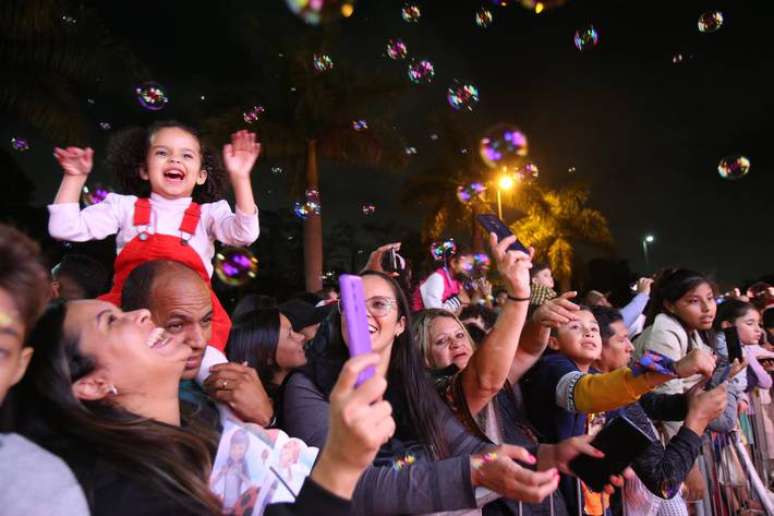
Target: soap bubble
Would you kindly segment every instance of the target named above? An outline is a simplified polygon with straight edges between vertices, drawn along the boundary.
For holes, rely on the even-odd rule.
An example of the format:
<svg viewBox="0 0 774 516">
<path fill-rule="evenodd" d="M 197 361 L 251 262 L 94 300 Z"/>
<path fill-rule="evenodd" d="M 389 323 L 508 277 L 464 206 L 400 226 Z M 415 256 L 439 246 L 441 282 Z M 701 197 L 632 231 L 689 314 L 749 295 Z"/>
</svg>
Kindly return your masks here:
<svg viewBox="0 0 774 516">
<path fill-rule="evenodd" d="M 563 5 L 567 0 L 520 0 L 521 6 L 538 14 L 542 13 L 545 10 L 549 10 Z"/>
<path fill-rule="evenodd" d="M 469 83 L 462 84 L 456 81 L 447 89 L 447 99 L 449 104 L 453 109 L 458 110 L 465 109 L 469 111 L 472 111 L 479 101 L 479 92 L 477 87 Z"/>
<path fill-rule="evenodd" d="M 709 33 L 714 32 L 721 28 L 723 21 L 723 16 L 721 12 L 717 11 L 705 12 L 699 17 L 698 26 L 699 31 L 703 33 Z"/>
<path fill-rule="evenodd" d="M 576 170 L 576 167 L 574 166 L 572 166 L 568 168 L 568 173 L 573 174 L 575 174 Z"/>
<path fill-rule="evenodd" d="M 77 23 L 77 18 L 74 17 L 69 15 L 62 15 L 61 20 L 66 24 L 73 25 Z"/>
<path fill-rule="evenodd" d="M 454 239 L 451 238 L 446 240 L 434 242 L 431 245 L 430 250 L 431 254 L 436 261 L 447 259 L 457 253 L 457 247 Z"/>
<path fill-rule="evenodd" d="M 110 123 L 108 122 L 100 122 L 99 125 L 101 129 L 106 131 L 111 130 L 112 127 Z"/>
<path fill-rule="evenodd" d="M 491 23 L 493 19 L 492 13 L 488 8 L 482 7 L 475 13 L 475 21 L 478 26 L 482 28 L 487 28 Z"/>
<path fill-rule="evenodd" d="M 389 39 L 387 46 L 387 54 L 391 59 L 396 60 L 400 60 L 404 59 L 407 55 L 407 48 L 405 44 L 402 40 L 398 39 Z"/>
<path fill-rule="evenodd" d="M 598 33 L 592 25 L 587 26 L 587 27 L 580 29 L 575 32 L 573 40 L 576 48 L 581 51 L 589 50 L 597 45 L 599 37 Z"/>
<path fill-rule="evenodd" d="M 285 0 L 286 4 L 291 11 L 302 19 L 306 23 L 312 25 L 316 25 L 328 23 L 336 20 L 341 17 L 348 18 L 353 14 L 355 0 Z"/>
<path fill-rule="evenodd" d="M 499 124 L 488 131 L 484 137 L 480 140 L 479 149 L 480 154 L 485 164 L 491 168 L 496 168 L 504 166 L 511 166 L 518 161 L 518 158 L 526 156 L 528 152 L 528 144 L 526 136 L 517 127 L 507 124 Z"/>
<path fill-rule="evenodd" d="M 433 64 L 427 60 L 421 60 L 417 61 L 413 61 L 409 64 L 408 71 L 408 76 L 411 82 L 415 84 L 428 83 L 432 81 L 435 73 Z"/>
<path fill-rule="evenodd" d="M 362 213 L 367 216 L 372 215 L 375 213 L 376 207 L 372 204 L 366 204 L 362 205 Z"/>
<path fill-rule="evenodd" d="M 481 277 L 485 276 L 491 264 L 491 260 L 487 253 L 480 252 L 473 254 L 473 268 L 476 272 L 476 275 Z"/>
<path fill-rule="evenodd" d="M 226 247 L 216 254 L 215 261 L 215 271 L 219 279 L 224 283 L 231 286 L 241 286 L 255 278 L 258 268 L 258 260 L 249 249 L 240 247 Z"/>
<path fill-rule="evenodd" d="M 334 65 L 332 59 L 326 54 L 321 54 L 317 53 L 313 55 L 313 65 L 316 72 L 321 73 L 328 71 L 332 69 Z"/>
<path fill-rule="evenodd" d="M 254 106 L 249 109 L 243 112 L 243 119 L 246 123 L 251 124 L 259 120 L 262 115 L 264 114 L 265 110 L 263 106 Z"/>
<path fill-rule="evenodd" d="M 163 109 L 168 102 L 168 98 L 165 93 L 164 89 L 160 84 L 153 82 L 147 82 L 135 88 L 137 99 L 141 106 L 147 110 L 156 111 Z"/>
<path fill-rule="evenodd" d="M 271 173 L 276 176 L 282 174 L 283 170 L 281 167 L 277 166 L 273 166 L 272 168 L 271 166 Z"/>
<path fill-rule="evenodd" d="M 408 155 L 415 155 L 417 154 L 417 150 L 416 147 L 411 146 L 407 146 L 405 149 L 405 154 Z"/>
<path fill-rule="evenodd" d="M 456 195 L 459 201 L 465 204 L 470 203 L 474 199 L 482 195 L 486 190 L 485 184 L 478 182 L 474 182 L 467 185 L 457 187 Z"/>
<path fill-rule="evenodd" d="M 723 158 L 718 165 L 718 171 L 722 179 L 737 180 L 747 175 L 751 165 L 750 160 L 743 155 L 735 154 Z"/>
<path fill-rule="evenodd" d="M 352 123 L 353 128 L 356 132 L 360 132 L 368 129 L 368 125 L 366 120 L 354 120 Z"/>
<path fill-rule="evenodd" d="M 430 135 L 430 139 L 433 141 L 437 141 L 439 139 L 439 135 L 436 133 L 431 133 Z"/>
<path fill-rule="evenodd" d="M 414 4 L 406 3 L 402 9 L 401 14 L 404 21 L 411 23 L 415 23 L 419 21 L 421 14 L 420 7 Z"/>
<path fill-rule="evenodd" d="M 305 190 L 305 196 L 303 201 L 296 201 L 294 204 L 294 214 L 301 219 L 305 219 L 311 215 L 319 215 L 321 208 L 319 191 L 312 189 Z"/>
<path fill-rule="evenodd" d="M 22 152 L 28 151 L 30 147 L 26 139 L 18 137 L 12 137 L 11 142 L 12 148 L 17 151 Z"/>
<path fill-rule="evenodd" d="M 517 176 L 522 180 L 532 180 L 538 177 L 539 173 L 539 168 L 534 162 L 528 162 L 521 166 L 520 166 L 516 172 Z"/>
<path fill-rule="evenodd" d="M 684 61 L 684 57 L 682 53 L 676 53 L 672 58 L 672 63 L 674 64 L 678 64 L 683 62 Z"/>
<path fill-rule="evenodd" d="M 113 191 L 111 188 L 98 184 L 94 184 L 91 188 L 86 185 L 82 188 L 81 199 L 82 203 L 86 206 L 97 204 L 105 200 L 109 193 Z"/>
</svg>

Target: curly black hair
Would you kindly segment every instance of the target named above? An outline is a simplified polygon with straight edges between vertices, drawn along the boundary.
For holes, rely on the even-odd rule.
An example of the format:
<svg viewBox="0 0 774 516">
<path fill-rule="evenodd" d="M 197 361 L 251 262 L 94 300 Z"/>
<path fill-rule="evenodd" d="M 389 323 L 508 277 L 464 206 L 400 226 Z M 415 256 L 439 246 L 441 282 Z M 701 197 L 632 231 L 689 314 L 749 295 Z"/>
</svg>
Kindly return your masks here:
<svg viewBox="0 0 774 516">
<path fill-rule="evenodd" d="M 207 178 L 204 184 L 195 186 L 192 196 L 194 202 L 201 203 L 215 202 L 224 198 L 227 181 L 227 174 L 217 154 L 204 143 L 199 131 L 187 125 L 172 120 L 168 121 L 156 122 L 147 128 L 134 127 L 123 130 L 112 137 L 108 145 L 106 164 L 108 168 L 116 173 L 122 193 L 144 197 L 150 196 L 150 182 L 140 177 L 139 172 L 145 165 L 151 137 L 158 131 L 165 128 L 179 128 L 189 133 L 198 139 L 201 147 L 202 161 L 202 168 L 207 171 Z"/>
</svg>

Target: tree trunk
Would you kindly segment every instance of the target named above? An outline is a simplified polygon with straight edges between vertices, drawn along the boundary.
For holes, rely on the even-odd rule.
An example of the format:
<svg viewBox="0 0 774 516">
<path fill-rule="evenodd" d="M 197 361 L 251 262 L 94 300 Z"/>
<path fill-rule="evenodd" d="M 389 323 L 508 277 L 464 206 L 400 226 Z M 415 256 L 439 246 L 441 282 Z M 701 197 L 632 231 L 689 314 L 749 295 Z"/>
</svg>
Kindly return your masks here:
<svg viewBox="0 0 774 516">
<path fill-rule="evenodd" d="M 323 250 L 322 235 L 322 223 L 320 215 L 310 214 L 303 223 L 304 262 L 305 282 L 306 290 L 310 292 L 319 291 L 322 287 Z M 306 189 L 319 190 L 319 182 L 317 162 L 317 140 L 311 140 L 307 142 L 306 165 Z"/>
</svg>

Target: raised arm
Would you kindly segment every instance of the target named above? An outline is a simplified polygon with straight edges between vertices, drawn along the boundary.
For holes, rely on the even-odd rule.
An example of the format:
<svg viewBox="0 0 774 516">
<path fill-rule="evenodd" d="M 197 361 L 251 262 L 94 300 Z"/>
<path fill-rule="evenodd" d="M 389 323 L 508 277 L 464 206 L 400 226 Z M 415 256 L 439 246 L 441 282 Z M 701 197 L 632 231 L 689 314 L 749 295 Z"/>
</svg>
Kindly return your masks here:
<svg viewBox="0 0 774 516">
<path fill-rule="evenodd" d="M 513 385 L 536 363 L 545 350 L 550 336 L 550 329 L 567 323 L 576 318 L 576 313 L 580 310 L 579 306 L 569 300 L 576 296 L 577 292 L 566 292 L 560 296 L 544 303 L 536 310 L 531 318 L 525 325 L 513 360 L 508 375 L 509 382 Z"/>
<path fill-rule="evenodd" d="M 508 251 L 508 247 L 516 240 L 513 235 L 498 242 L 496 234 L 490 234 L 490 245 L 500 274 L 504 280 L 509 300 L 505 303 L 494 327 L 471 358 L 466 368 L 461 372 L 463 388 L 470 412 L 474 416 L 484 408 L 503 387 L 510 371 L 527 314 L 530 290 L 529 272 L 533 251 L 528 255 L 522 252 Z"/>
</svg>

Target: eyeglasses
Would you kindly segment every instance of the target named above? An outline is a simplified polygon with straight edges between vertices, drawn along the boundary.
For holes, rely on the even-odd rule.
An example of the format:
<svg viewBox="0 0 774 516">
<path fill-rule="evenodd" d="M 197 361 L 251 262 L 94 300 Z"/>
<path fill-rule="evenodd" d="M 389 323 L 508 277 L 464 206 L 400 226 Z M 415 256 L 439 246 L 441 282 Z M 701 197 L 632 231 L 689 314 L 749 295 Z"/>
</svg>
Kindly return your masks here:
<svg viewBox="0 0 774 516">
<path fill-rule="evenodd" d="M 397 300 L 391 298 L 380 296 L 375 296 L 365 300 L 366 310 L 373 316 L 377 318 L 381 318 L 387 316 L 393 309 L 397 307 Z M 341 299 L 338 303 L 339 312 L 343 313 Z"/>
</svg>

